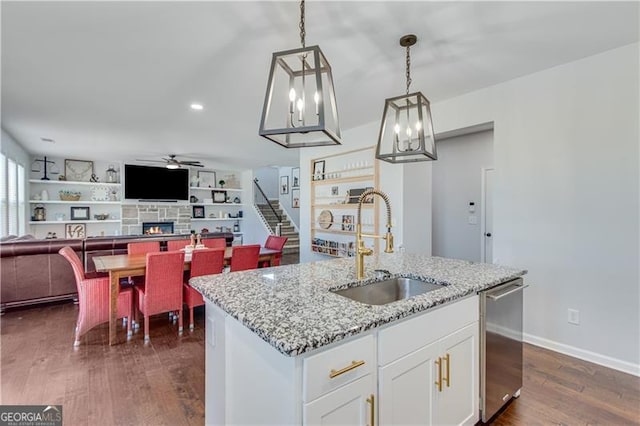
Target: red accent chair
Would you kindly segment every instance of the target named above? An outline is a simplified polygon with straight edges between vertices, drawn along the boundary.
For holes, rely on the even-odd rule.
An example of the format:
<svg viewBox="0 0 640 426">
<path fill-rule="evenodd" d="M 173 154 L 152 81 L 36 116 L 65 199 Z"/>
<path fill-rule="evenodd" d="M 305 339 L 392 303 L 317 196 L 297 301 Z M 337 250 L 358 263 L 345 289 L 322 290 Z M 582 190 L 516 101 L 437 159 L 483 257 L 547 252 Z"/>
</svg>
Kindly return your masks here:
<svg viewBox="0 0 640 426">
<path fill-rule="evenodd" d="M 167 312 L 177 312 L 180 335 L 183 329 L 183 318 L 182 314 L 183 294 L 182 289 L 184 265 L 184 252 L 175 252 L 148 253 L 146 260 L 146 271 L 144 286 L 136 285 L 138 311 L 144 315 L 144 340 L 149 342 L 149 316 Z"/>
<path fill-rule="evenodd" d="M 191 261 L 190 274 L 190 278 L 206 275 L 220 274 L 224 266 L 224 259 L 225 249 L 201 249 L 193 251 Z M 195 307 L 204 305 L 204 301 L 202 295 L 188 284 L 186 281 L 183 285 L 183 296 L 184 302 L 189 309 L 190 315 L 190 330 L 194 329 L 193 311 Z"/>
<path fill-rule="evenodd" d="M 75 252 L 69 247 L 64 247 L 58 251 L 71 265 L 74 273 L 78 293 L 79 311 L 75 334 L 74 346 L 79 346 L 81 336 L 97 325 L 108 322 L 110 315 L 110 279 L 106 277 L 87 279 L 81 261 Z M 127 336 L 131 337 L 131 330 L 133 314 L 133 293 L 131 288 L 120 288 L 117 303 L 118 318 L 127 317 Z"/>
<path fill-rule="evenodd" d="M 256 244 L 257 245 L 246 245 L 233 247 L 230 265 L 230 270 L 231 272 L 255 269 L 258 267 L 259 254 L 261 246 Z"/>
<path fill-rule="evenodd" d="M 265 243 L 265 248 L 276 250 L 279 250 L 281 253 L 275 256 L 273 260 L 271 266 L 267 260 L 262 263 L 262 267 L 279 266 L 282 256 L 282 251 L 284 246 L 288 240 L 288 237 L 284 237 L 280 236 L 270 235 L 267 239 Z"/>
<path fill-rule="evenodd" d="M 155 253 L 160 252 L 160 241 L 146 241 L 144 242 L 135 242 L 127 244 L 127 250 L 128 254 L 140 254 Z"/>
<path fill-rule="evenodd" d="M 202 242 L 205 246 L 206 248 L 217 249 L 225 249 L 226 247 L 226 240 L 223 238 L 212 238 L 208 239 L 203 239 Z"/>
<path fill-rule="evenodd" d="M 167 251 L 178 251 L 182 249 L 191 244 L 191 243 L 190 239 L 182 239 L 178 240 L 167 240 Z"/>
</svg>

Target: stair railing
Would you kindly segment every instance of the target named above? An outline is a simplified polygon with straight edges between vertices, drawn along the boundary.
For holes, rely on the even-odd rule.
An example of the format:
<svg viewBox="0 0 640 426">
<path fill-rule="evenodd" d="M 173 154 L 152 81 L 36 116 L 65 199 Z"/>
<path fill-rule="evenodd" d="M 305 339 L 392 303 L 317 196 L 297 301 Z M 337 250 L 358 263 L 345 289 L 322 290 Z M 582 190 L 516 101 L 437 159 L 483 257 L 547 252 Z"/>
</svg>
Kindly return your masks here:
<svg viewBox="0 0 640 426">
<path fill-rule="evenodd" d="M 257 178 L 254 178 L 254 184 L 262 198 L 266 203 L 269 207 L 271 211 L 276 217 L 278 222 L 275 230 L 272 229 L 275 235 L 280 236 L 281 234 L 282 221 L 282 217 L 276 210 L 273 205 L 264 192 L 260 186 Z"/>
</svg>

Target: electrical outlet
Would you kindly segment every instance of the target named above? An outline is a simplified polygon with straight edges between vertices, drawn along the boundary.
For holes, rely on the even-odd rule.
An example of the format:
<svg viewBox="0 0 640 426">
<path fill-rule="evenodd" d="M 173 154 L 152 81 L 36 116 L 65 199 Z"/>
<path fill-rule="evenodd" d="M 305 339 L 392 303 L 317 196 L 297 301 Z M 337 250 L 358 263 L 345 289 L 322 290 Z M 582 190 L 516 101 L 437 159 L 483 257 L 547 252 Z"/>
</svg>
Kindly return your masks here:
<svg viewBox="0 0 640 426">
<path fill-rule="evenodd" d="M 579 311 L 575 309 L 568 309 L 568 321 L 570 324 L 579 325 L 580 323 L 579 315 Z"/>
</svg>

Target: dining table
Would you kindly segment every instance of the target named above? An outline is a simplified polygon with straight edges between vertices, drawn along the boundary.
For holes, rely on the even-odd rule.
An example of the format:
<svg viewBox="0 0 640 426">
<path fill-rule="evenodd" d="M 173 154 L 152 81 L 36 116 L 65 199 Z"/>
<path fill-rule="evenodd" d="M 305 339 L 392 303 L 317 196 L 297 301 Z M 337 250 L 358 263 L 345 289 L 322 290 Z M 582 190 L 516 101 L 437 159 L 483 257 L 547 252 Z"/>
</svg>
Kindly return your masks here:
<svg viewBox="0 0 640 426">
<path fill-rule="evenodd" d="M 125 277 L 144 276 L 146 271 L 146 254 L 123 254 L 119 255 L 96 256 L 93 259 L 97 272 L 109 274 L 110 284 L 109 344 L 114 346 L 118 341 L 116 333 L 117 321 L 117 302 L 120 286 L 120 280 Z M 281 250 L 277 250 L 261 247 L 259 254 L 259 264 L 267 262 L 271 267 L 277 256 L 281 254 Z M 225 265 L 229 265 L 232 255 L 233 247 L 225 247 Z M 186 271 L 190 270 L 191 256 L 187 251 L 185 258 L 184 269 Z"/>
</svg>

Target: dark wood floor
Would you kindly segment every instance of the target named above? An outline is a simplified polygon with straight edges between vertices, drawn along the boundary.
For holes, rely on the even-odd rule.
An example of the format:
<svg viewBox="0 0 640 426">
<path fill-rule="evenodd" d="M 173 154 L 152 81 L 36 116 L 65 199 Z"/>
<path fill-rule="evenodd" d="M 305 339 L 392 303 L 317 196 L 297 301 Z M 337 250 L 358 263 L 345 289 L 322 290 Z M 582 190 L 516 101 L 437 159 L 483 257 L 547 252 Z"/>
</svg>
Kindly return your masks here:
<svg viewBox="0 0 640 426">
<path fill-rule="evenodd" d="M 164 315 L 151 318 L 151 343 L 144 346 L 141 331 L 130 341 L 114 347 L 108 347 L 108 326 L 102 325 L 89 332 L 78 349 L 72 349 L 73 331 L 78 307 L 69 303 L 20 310 L 10 310 L 1 318 L 1 386 L 0 403 L 5 404 L 62 404 L 65 425 L 204 425 L 204 317 L 202 308 L 196 310 L 196 330 L 179 337 L 175 326 Z M 640 424 L 640 378 L 625 374 L 530 345 L 525 345 L 524 356 L 525 367 L 524 384 L 521 397 L 510 404 L 495 421 L 495 425 L 580 424 L 623 425 Z"/>
</svg>

